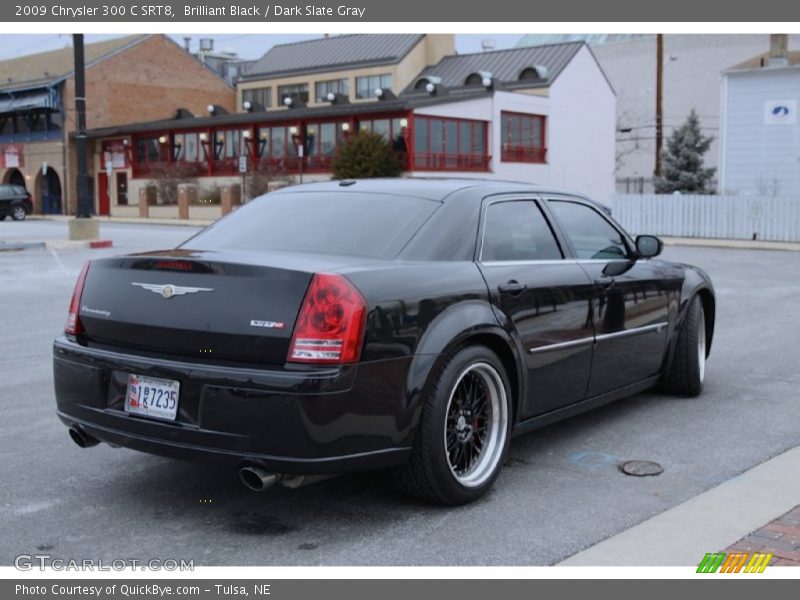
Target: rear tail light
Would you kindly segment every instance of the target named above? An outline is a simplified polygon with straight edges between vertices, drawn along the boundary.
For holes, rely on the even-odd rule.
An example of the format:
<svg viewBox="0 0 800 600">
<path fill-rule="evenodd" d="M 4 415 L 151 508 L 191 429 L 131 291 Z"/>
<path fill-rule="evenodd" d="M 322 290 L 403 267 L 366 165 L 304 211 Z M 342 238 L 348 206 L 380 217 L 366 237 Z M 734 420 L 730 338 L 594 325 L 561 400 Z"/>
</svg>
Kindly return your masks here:
<svg viewBox="0 0 800 600">
<path fill-rule="evenodd" d="M 367 309 L 366 302 L 356 288 L 344 276 L 328 274 L 315 274 L 306 293 L 294 331 L 287 360 L 293 362 L 324 364 L 339 364 L 356 362 L 359 358 L 362 343 Z"/>
<path fill-rule="evenodd" d="M 77 335 L 83 333 L 83 326 L 80 320 L 79 314 L 81 299 L 86 278 L 89 270 L 90 263 L 88 260 L 83 266 L 75 286 L 69 308 L 67 323 L 65 329 L 65 333 L 72 335 Z"/>
</svg>

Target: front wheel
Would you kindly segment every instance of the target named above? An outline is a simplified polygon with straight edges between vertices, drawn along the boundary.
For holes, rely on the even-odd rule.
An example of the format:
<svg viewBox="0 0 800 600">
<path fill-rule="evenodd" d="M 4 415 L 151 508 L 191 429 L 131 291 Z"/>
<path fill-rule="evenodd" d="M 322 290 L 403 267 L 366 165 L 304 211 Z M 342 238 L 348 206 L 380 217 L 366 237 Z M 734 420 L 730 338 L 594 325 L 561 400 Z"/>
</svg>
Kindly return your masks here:
<svg viewBox="0 0 800 600">
<path fill-rule="evenodd" d="M 26 212 L 25 208 L 21 205 L 16 205 L 12 207 L 11 216 L 14 221 L 23 221 L 26 217 Z"/>
<path fill-rule="evenodd" d="M 675 351 L 671 367 L 665 381 L 668 391 L 678 395 L 690 397 L 699 395 L 703 388 L 707 350 L 706 345 L 706 334 L 705 317 L 701 299 L 696 295 L 691 301 L 678 333 Z"/>
<path fill-rule="evenodd" d="M 476 345 L 463 348 L 438 367 L 426 391 L 425 403 L 409 463 L 395 472 L 395 480 L 406 493 L 432 501 L 453 505 L 464 504 L 477 499 L 489 489 L 498 475 L 509 444 L 511 422 L 510 393 L 507 376 L 502 364 L 495 354 L 485 347 Z"/>
</svg>

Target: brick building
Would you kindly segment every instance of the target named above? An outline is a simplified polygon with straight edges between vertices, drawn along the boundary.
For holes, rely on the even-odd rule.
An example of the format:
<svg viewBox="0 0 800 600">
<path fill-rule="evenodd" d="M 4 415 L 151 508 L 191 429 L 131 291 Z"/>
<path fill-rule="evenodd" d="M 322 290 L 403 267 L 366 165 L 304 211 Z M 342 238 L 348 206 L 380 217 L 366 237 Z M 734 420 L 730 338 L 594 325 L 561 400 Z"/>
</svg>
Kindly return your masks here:
<svg viewBox="0 0 800 600">
<path fill-rule="evenodd" d="M 32 195 L 36 212 L 68 214 L 74 212 L 76 158 L 72 136 L 75 130 L 73 49 L 68 48 L 0 61 L 0 181 L 25 185 Z M 143 35 L 126 37 L 85 45 L 87 112 L 87 128 L 108 127 L 137 120 L 162 118 L 166 114 L 174 113 L 177 107 L 199 111 L 211 103 L 232 110 L 235 102 L 235 90 L 221 78 L 200 63 L 165 35 Z M 118 176 L 109 181 L 92 172 L 92 181 L 115 189 L 123 202 L 127 193 L 127 176 Z M 108 206 L 95 206 L 99 213 L 108 213 Z M 97 162 L 89 160 L 90 170 Z M 90 143 L 90 153 L 95 151 Z"/>
<path fill-rule="evenodd" d="M 239 112 L 221 110 L 210 104 L 201 112 L 166 110 L 160 119 L 89 130 L 89 136 L 101 150 L 95 168 L 110 159 L 113 171 L 131 180 L 129 202 L 120 202 L 111 189 L 111 215 L 176 217 L 187 212 L 174 202 L 181 190 L 154 194 L 153 189 L 167 179 L 194 188 L 191 217 L 219 216 L 213 192 L 245 185 L 245 199 L 251 196 L 246 183 L 264 174 L 294 181 L 329 178 L 336 150 L 355 132 L 366 129 L 383 135 L 397 154 L 407 176 L 495 177 L 574 189 L 609 204 L 613 193 L 615 109 L 615 94 L 587 44 L 580 42 L 458 55 L 451 51 L 453 37 L 397 34 L 339 36 L 273 47 L 238 85 Z M 151 212 L 135 205 L 142 201 L 157 204 Z"/>
</svg>

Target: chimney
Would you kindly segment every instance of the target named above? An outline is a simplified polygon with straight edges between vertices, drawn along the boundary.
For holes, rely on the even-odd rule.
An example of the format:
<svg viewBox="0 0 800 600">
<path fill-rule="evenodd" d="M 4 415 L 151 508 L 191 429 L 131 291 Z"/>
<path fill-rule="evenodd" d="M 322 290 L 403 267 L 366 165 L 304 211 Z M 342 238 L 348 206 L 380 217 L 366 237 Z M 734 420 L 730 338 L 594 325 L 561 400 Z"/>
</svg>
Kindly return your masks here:
<svg viewBox="0 0 800 600">
<path fill-rule="evenodd" d="M 770 34 L 770 49 L 768 66 L 773 67 L 788 66 L 788 34 Z"/>
<path fill-rule="evenodd" d="M 191 53 L 191 37 L 184 37 L 183 40 L 184 44 L 184 48 L 187 53 Z"/>
</svg>

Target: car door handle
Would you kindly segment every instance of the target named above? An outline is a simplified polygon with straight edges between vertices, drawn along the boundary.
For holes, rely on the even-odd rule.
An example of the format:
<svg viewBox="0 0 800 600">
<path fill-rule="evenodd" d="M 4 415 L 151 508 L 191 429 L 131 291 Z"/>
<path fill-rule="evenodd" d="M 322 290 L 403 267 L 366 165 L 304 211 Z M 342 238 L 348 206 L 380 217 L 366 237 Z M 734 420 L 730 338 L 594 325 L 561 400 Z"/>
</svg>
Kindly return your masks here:
<svg viewBox="0 0 800 600">
<path fill-rule="evenodd" d="M 615 283 L 615 279 L 612 277 L 604 276 L 598 278 L 594 280 L 595 285 L 597 285 L 605 289 L 609 288 Z"/>
<path fill-rule="evenodd" d="M 511 280 L 506 283 L 498 286 L 498 290 L 502 293 L 508 294 L 514 296 L 520 295 L 527 290 L 527 285 L 519 282 L 515 280 Z"/>
</svg>

